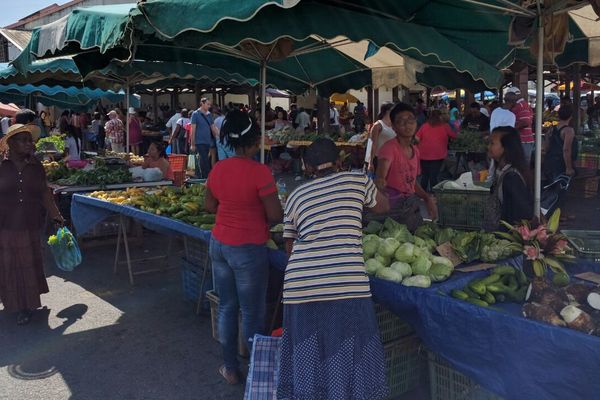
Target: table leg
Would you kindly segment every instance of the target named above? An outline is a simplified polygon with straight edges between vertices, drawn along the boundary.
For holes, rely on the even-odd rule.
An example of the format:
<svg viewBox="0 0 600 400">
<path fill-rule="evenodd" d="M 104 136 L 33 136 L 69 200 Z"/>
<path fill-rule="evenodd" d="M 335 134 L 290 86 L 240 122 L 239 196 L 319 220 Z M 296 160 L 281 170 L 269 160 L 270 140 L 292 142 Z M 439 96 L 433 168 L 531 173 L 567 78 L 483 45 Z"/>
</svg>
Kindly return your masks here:
<svg viewBox="0 0 600 400">
<path fill-rule="evenodd" d="M 117 274 L 117 270 L 119 262 L 119 257 L 121 240 L 122 236 L 122 229 L 123 219 L 121 215 L 119 218 L 118 233 L 116 250 L 115 254 L 114 265 L 113 270 L 114 274 Z"/>
<path fill-rule="evenodd" d="M 210 260 L 207 260 L 206 264 L 203 270 L 200 286 L 199 295 L 198 299 L 197 304 L 196 314 L 200 314 L 200 313 L 204 299 L 203 290 L 205 284 L 207 280 L 207 276 L 210 271 L 211 265 Z"/>
<path fill-rule="evenodd" d="M 132 285 L 134 284 L 132 267 L 130 254 L 128 240 L 127 232 L 126 227 L 124 223 L 121 224 L 123 235 L 123 241 L 125 249 L 127 266 L 128 266 L 128 270 L 130 283 Z"/>
</svg>

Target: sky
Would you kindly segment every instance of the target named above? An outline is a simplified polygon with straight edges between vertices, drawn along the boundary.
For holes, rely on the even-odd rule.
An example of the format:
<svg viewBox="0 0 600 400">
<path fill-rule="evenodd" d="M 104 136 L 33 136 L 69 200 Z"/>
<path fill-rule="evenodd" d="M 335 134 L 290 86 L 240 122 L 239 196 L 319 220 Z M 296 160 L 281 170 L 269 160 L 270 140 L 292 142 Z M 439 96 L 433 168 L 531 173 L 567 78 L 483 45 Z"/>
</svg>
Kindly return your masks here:
<svg viewBox="0 0 600 400">
<path fill-rule="evenodd" d="M 3 3 L 11 1 L 11 5 L 7 7 L 3 7 L 0 16 L 0 26 L 3 27 L 9 25 L 30 14 L 38 10 L 55 3 L 60 5 L 66 3 L 68 0 L 3 0 Z"/>
</svg>

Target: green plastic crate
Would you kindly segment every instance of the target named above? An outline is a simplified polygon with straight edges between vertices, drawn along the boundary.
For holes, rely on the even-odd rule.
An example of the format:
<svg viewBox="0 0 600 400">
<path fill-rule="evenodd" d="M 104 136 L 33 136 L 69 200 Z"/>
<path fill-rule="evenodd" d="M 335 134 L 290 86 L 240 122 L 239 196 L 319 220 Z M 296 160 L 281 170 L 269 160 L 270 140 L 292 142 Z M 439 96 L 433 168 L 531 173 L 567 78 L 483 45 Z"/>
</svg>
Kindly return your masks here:
<svg viewBox="0 0 600 400">
<path fill-rule="evenodd" d="M 474 381 L 468 377 L 452 368 L 447 361 L 437 354 L 428 351 L 428 360 L 431 400 L 502 400 L 502 398 L 488 391 L 480 386 Z"/>
<path fill-rule="evenodd" d="M 483 228 L 483 225 L 489 211 L 487 205 L 490 194 L 489 190 L 444 189 L 444 184 L 448 181 L 443 181 L 433 188 L 437 203 L 438 211 L 438 222 L 440 226 L 469 230 L 479 230 Z"/>
<path fill-rule="evenodd" d="M 571 245 L 576 251 L 578 256 L 582 258 L 591 259 L 595 262 L 600 262 L 600 231 L 578 230 L 562 230 L 561 233 L 566 236 Z"/>
<path fill-rule="evenodd" d="M 416 336 L 412 335 L 384 345 L 384 350 L 386 373 L 386 377 L 389 389 L 389 394 L 388 399 L 393 399 L 400 395 L 408 392 L 414 389 L 418 386 L 423 368 L 424 360 L 420 355 L 420 351 L 422 347 L 420 339 Z"/>
<path fill-rule="evenodd" d="M 385 344 L 398 339 L 413 334 L 414 330 L 409 324 L 405 322 L 396 315 L 380 304 L 375 303 L 375 313 L 380 333 L 381 341 Z"/>
</svg>

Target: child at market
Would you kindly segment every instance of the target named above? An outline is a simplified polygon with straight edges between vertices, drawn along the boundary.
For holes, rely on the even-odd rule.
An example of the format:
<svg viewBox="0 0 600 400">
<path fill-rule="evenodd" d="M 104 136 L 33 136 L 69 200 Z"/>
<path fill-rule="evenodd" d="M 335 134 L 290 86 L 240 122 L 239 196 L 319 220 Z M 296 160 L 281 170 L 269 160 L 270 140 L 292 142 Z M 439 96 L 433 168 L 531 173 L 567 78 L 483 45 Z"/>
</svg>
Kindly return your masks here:
<svg viewBox="0 0 600 400">
<path fill-rule="evenodd" d="M 283 295 L 284 313 L 280 376 L 277 392 L 278 399 L 384 399 L 387 393 L 383 353 L 362 253 L 362 215 L 364 207 L 376 213 L 385 213 L 390 208 L 387 199 L 366 175 L 349 172 L 337 172 L 338 150 L 330 139 L 318 139 L 307 149 L 304 160 L 308 173 L 316 175 L 315 179 L 297 188 L 288 199 L 284 219 L 284 236 L 289 259 L 285 274 Z"/>
<path fill-rule="evenodd" d="M 490 143 L 488 149 L 489 156 L 495 161 L 494 181 L 491 190 L 490 200 L 488 204 L 487 220 L 485 221 L 486 229 L 496 231 L 499 227 L 499 219 L 512 224 L 519 223 L 523 220 L 531 220 L 533 216 L 533 204 L 530 186 L 529 170 L 518 130 L 509 126 L 496 127 L 492 132 Z"/>
</svg>

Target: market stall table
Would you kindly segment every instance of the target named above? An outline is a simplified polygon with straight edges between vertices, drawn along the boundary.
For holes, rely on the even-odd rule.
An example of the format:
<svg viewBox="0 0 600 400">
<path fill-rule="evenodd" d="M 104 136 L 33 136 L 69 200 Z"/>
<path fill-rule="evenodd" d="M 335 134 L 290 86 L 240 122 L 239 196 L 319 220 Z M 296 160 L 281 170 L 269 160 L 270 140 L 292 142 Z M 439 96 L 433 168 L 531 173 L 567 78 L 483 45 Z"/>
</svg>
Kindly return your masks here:
<svg viewBox="0 0 600 400">
<path fill-rule="evenodd" d="M 125 224 L 126 218 L 131 218 L 140 222 L 149 229 L 169 235 L 182 235 L 187 248 L 187 239 L 194 239 L 209 243 L 211 235 L 210 231 L 200 229 L 192 225 L 170 218 L 161 216 L 141 210 L 131 206 L 121 205 L 75 193 L 71 207 L 71 213 L 74 227 L 78 236 L 84 234 L 96 225 L 110 216 L 119 215 L 120 221 L 119 233 L 115 258 L 115 270 L 118 264 L 121 241 L 124 246 L 130 281 L 133 284 L 132 260 L 129 251 L 128 239 Z M 270 251 L 270 265 L 283 271 L 287 262 L 287 257 L 277 251 Z M 151 271 L 141 271 L 142 274 Z"/>
<path fill-rule="evenodd" d="M 520 304 L 508 303 L 485 308 L 452 298 L 447 294 L 453 289 L 461 288 L 474 278 L 485 276 L 484 272 L 463 273 L 456 272 L 449 280 L 426 289 L 409 287 L 376 278 L 371 278 L 371 290 L 375 300 L 386 307 L 412 325 L 429 350 L 440 355 L 461 372 L 477 381 L 480 385 L 506 399 L 596 399 L 600 390 L 600 382 L 594 374 L 600 367 L 600 338 L 569 329 L 558 327 L 523 318 Z M 586 271 L 600 272 L 600 265 L 585 262 L 568 268 L 571 274 Z"/>
</svg>

